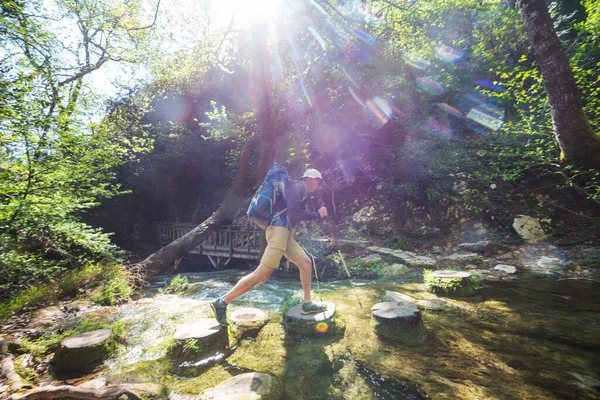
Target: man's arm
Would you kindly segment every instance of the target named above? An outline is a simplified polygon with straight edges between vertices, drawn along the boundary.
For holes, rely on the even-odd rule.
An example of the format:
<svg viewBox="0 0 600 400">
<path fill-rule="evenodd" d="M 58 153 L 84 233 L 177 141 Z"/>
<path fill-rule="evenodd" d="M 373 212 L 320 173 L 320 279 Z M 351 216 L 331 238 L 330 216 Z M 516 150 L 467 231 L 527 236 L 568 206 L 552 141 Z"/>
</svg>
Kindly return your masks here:
<svg viewBox="0 0 600 400">
<path fill-rule="evenodd" d="M 302 202 L 305 192 L 305 186 L 300 182 L 295 182 L 288 187 L 286 199 L 287 201 L 287 215 L 289 223 L 293 226 L 298 226 L 301 221 L 307 221 L 319 219 L 321 218 L 321 214 L 317 212 L 309 212 L 305 211 Z"/>
</svg>

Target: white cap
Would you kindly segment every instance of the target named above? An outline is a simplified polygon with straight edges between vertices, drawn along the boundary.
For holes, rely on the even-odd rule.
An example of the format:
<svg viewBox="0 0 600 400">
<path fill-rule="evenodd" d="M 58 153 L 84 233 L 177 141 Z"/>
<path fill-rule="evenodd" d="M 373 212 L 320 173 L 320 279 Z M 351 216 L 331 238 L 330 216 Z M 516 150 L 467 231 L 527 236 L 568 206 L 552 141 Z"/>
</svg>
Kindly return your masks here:
<svg viewBox="0 0 600 400">
<path fill-rule="evenodd" d="M 306 177 L 310 178 L 321 179 L 322 181 L 322 176 L 320 172 L 318 170 L 314 169 L 307 169 L 302 177 L 302 178 L 306 178 Z"/>
</svg>

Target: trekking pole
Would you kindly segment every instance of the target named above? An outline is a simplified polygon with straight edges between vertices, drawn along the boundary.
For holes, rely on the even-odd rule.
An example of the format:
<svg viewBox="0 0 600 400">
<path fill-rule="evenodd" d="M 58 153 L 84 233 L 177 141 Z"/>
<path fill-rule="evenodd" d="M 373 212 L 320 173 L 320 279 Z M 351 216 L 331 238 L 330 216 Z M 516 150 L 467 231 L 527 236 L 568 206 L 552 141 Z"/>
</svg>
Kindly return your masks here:
<svg viewBox="0 0 600 400">
<path fill-rule="evenodd" d="M 318 278 L 318 273 L 315 258 L 313 254 L 314 250 L 312 243 L 312 237 L 310 231 L 308 227 L 308 223 L 306 223 L 306 228 L 309 239 L 309 244 L 311 252 L 309 253 L 314 270 L 315 274 L 315 278 L 317 282 L 317 293 L 321 302 L 323 304 L 323 300 L 321 295 L 319 279 Z"/>
<path fill-rule="evenodd" d="M 356 297 L 360 307 L 363 308 L 362 304 L 359 297 L 354 284 L 351 277 L 349 270 L 346 264 L 345 259 L 340 249 L 338 247 L 338 253 L 340 256 L 343 265 L 347 275 L 351 284 L 351 286 Z M 334 233 L 332 231 L 332 237 L 337 248 L 337 241 L 336 241 Z"/>
</svg>

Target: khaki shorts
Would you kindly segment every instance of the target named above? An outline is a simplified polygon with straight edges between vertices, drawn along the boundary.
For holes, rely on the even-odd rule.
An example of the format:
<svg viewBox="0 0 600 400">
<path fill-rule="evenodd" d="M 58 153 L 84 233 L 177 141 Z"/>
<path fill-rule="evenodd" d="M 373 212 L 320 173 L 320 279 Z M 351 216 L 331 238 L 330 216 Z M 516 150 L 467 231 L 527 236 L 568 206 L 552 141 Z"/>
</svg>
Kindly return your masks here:
<svg viewBox="0 0 600 400">
<path fill-rule="evenodd" d="M 261 260 L 262 264 L 270 268 L 274 269 L 278 268 L 282 257 L 285 255 L 290 261 L 294 262 L 299 260 L 299 258 L 306 254 L 301 246 L 295 241 L 293 237 L 289 237 L 290 230 L 286 227 L 270 226 L 265 231 L 267 246 Z"/>
</svg>

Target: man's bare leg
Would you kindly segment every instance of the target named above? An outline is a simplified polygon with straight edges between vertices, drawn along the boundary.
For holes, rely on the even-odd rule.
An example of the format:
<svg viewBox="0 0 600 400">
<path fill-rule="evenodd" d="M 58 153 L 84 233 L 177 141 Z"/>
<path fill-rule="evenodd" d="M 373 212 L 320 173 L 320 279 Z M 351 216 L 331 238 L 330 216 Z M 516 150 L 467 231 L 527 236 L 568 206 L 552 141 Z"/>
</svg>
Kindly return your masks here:
<svg viewBox="0 0 600 400">
<path fill-rule="evenodd" d="M 307 303 L 311 302 L 311 291 L 312 269 L 312 264 L 308 256 L 305 255 L 296 260 L 292 261 L 298 268 L 300 273 L 300 278 L 303 291 L 303 302 Z"/>
<path fill-rule="evenodd" d="M 268 280 L 272 273 L 274 269 L 268 267 L 261 263 L 253 272 L 247 275 L 240 279 L 232 289 L 226 294 L 222 298 L 224 302 L 228 304 L 235 299 L 244 294 L 257 285 Z"/>
</svg>

